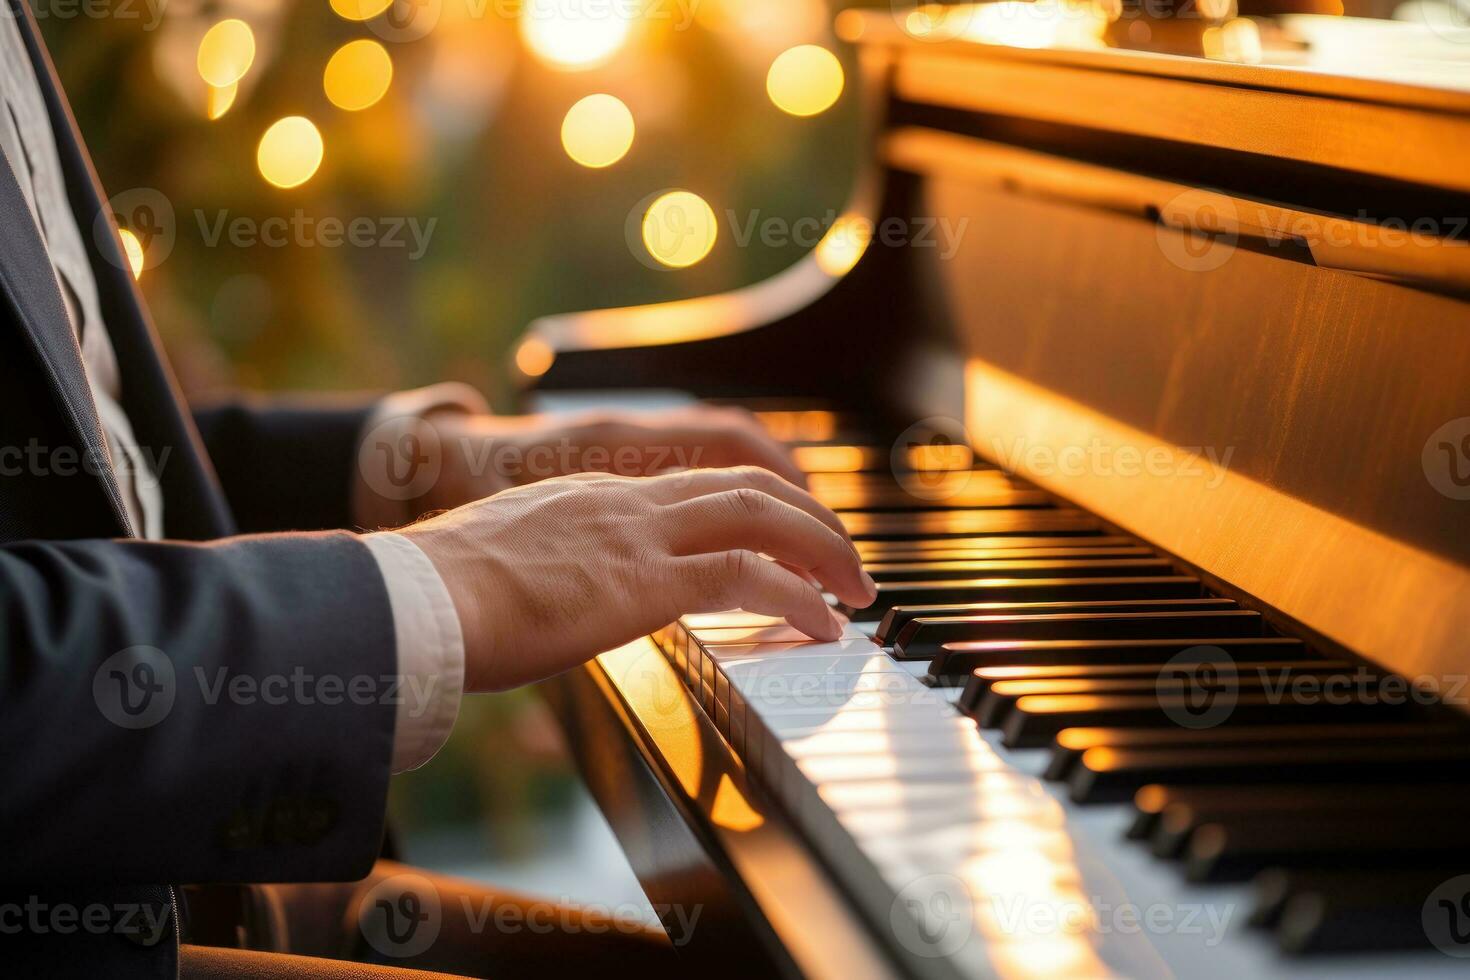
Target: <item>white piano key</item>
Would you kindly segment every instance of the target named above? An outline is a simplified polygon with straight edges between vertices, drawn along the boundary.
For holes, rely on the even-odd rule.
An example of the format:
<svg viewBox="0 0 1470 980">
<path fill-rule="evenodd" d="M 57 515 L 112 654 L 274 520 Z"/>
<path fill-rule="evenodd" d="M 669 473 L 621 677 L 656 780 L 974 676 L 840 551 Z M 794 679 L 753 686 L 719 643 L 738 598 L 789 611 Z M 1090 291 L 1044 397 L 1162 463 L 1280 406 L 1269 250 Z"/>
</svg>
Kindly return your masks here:
<svg viewBox="0 0 1470 980">
<path fill-rule="evenodd" d="M 909 708 L 934 712 L 953 711 L 940 694 L 918 683 L 906 672 L 873 674 L 813 676 L 786 678 L 775 676 L 744 683 L 741 689 L 751 709 L 763 718 L 781 714 L 809 714 L 826 710 L 834 715 L 840 712 L 873 708 Z"/>
<path fill-rule="evenodd" d="M 780 617 L 748 612 L 743 610 L 732 610 L 721 612 L 684 615 L 679 621 L 683 626 L 690 630 L 725 628 L 755 628 L 785 625 L 785 620 Z"/>
<path fill-rule="evenodd" d="M 844 675 L 905 673 L 902 666 L 884 654 L 875 652 L 860 656 L 843 655 L 819 657 L 800 656 L 748 659 L 719 659 L 718 668 L 733 682 L 758 681 L 763 678 Z"/>
<path fill-rule="evenodd" d="M 692 634 L 705 646 L 736 644 L 780 643 L 793 644 L 809 644 L 818 642 L 805 633 L 788 625 L 779 625 L 738 627 L 720 627 L 691 630 Z M 869 639 L 848 624 L 844 628 L 841 638 L 854 639 Z"/>
<path fill-rule="evenodd" d="M 719 662 L 764 658 L 773 659 L 793 659 L 798 658 L 852 656 L 870 657 L 876 655 L 888 656 L 869 639 L 857 636 L 828 642 L 809 641 L 803 644 L 771 643 L 713 644 L 705 646 L 705 652 Z"/>
<path fill-rule="evenodd" d="M 946 724 L 930 729 L 895 732 L 815 732 L 781 740 L 782 750 L 793 759 L 824 755 L 855 755 L 894 754 L 902 756 L 936 753 L 970 753 L 982 749 L 994 752 L 980 738 L 973 723 L 964 718 L 956 718 Z"/>
<path fill-rule="evenodd" d="M 972 780 L 974 776 L 984 773 L 1005 771 L 1005 763 L 996 756 L 977 753 L 916 757 L 900 757 L 892 755 L 851 755 L 819 756 L 794 760 L 797 769 L 818 788 L 832 782 L 882 780 L 955 782 Z"/>
<path fill-rule="evenodd" d="M 964 719 L 948 705 L 938 710 L 931 706 L 922 704 L 849 708 L 839 711 L 821 710 L 773 713 L 761 719 L 761 723 L 774 734 L 782 738 L 795 737 L 819 731 L 903 731 L 913 729 L 933 729 L 945 727 L 955 719 Z"/>
</svg>

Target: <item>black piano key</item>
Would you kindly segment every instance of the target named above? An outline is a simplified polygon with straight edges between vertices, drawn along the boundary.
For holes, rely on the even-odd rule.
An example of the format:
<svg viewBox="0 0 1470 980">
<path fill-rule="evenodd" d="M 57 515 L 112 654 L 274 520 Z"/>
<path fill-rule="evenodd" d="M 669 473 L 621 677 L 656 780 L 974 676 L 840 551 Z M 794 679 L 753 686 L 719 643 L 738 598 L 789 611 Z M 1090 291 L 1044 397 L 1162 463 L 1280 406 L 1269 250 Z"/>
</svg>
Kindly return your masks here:
<svg viewBox="0 0 1470 980">
<path fill-rule="evenodd" d="M 1067 727 L 1188 727 L 1180 719 L 1195 724 L 1214 703 L 1230 709 L 1222 717 L 1222 724 L 1281 724 L 1365 720 L 1384 721 L 1413 715 L 1421 706 L 1372 700 L 1309 700 L 1268 692 L 1202 697 L 1197 693 L 1180 695 L 1096 696 L 1077 695 L 1021 698 L 1013 708 L 1004 727 L 1003 744 L 1014 747 L 1035 747 L 1050 744 L 1058 732 Z M 1163 754 L 1123 751 L 1132 756 Z M 1086 766 L 1090 755 L 1085 753 L 1078 766 Z M 1129 787 L 1128 796 L 1142 783 Z"/>
<path fill-rule="evenodd" d="M 1284 785 L 1260 784 L 1232 784 L 1199 786 L 1150 784 L 1140 788 L 1134 797 L 1135 817 L 1126 834 L 1129 839 L 1146 840 L 1153 836 L 1163 813 L 1175 805 L 1219 812 L 1279 812 L 1408 807 L 1431 810 L 1441 807 L 1460 808 L 1470 805 L 1470 786 L 1409 784 L 1395 786 L 1378 783 L 1370 785 L 1337 784 Z"/>
<path fill-rule="evenodd" d="M 1349 867 L 1360 869 L 1408 869 L 1470 864 L 1470 843 L 1463 839 L 1464 816 L 1457 813 L 1438 817 L 1434 814 L 1414 812 L 1397 819 L 1390 813 L 1380 813 L 1364 819 L 1303 823 L 1288 822 L 1204 825 L 1192 837 L 1184 857 L 1185 876 L 1192 882 L 1230 882 L 1246 880 L 1271 867 L 1318 869 Z"/>
<path fill-rule="evenodd" d="M 1256 611 L 1237 609 L 1218 610 L 1152 611 L 1124 611 L 920 618 L 911 621 L 900 632 L 894 643 L 894 655 L 901 659 L 934 659 L 948 644 L 973 641 L 1128 639 L 1187 639 L 1193 637 L 1260 637 L 1265 631 L 1263 618 Z"/>
<path fill-rule="evenodd" d="M 978 668 L 1128 665 L 1151 665 L 1157 670 L 1169 663 L 1207 663 L 1229 659 L 1250 663 L 1304 658 L 1308 651 L 1301 641 L 1287 637 L 1206 637 L 1181 639 L 1028 640 L 945 643 L 930 665 L 929 674 L 933 678 L 964 677 Z"/>
<path fill-rule="evenodd" d="M 1460 825 L 1466 824 L 1470 814 L 1464 797 L 1437 796 L 1430 807 L 1412 799 L 1393 799 L 1391 806 L 1375 800 L 1369 793 L 1363 793 L 1355 800 L 1342 802 L 1330 807 L 1254 808 L 1248 802 L 1172 803 L 1163 809 L 1149 838 L 1150 849 L 1157 857 L 1172 858 L 1185 853 L 1193 837 L 1201 828 L 1218 824 L 1234 830 L 1243 830 L 1262 824 L 1278 827 L 1326 827 L 1345 823 L 1398 821 L 1413 819 L 1422 823 L 1427 832 L 1430 823 L 1452 818 Z"/>
<path fill-rule="evenodd" d="M 965 690 L 960 703 L 976 703 L 993 683 L 1004 680 L 1105 679 L 1153 678 L 1168 664 L 1169 655 L 1163 654 L 1142 662 L 1126 663 L 1094 663 L 1082 661 L 1045 665 L 1014 665 L 974 667 L 965 678 Z M 1299 662 L 1317 663 L 1302 644 L 1288 645 L 1287 653 L 1299 655 L 1248 657 L 1245 665 L 1250 668 L 1265 666 L 1274 668 Z M 1231 669 L 1242 666 L 1234 660 L 1191 661 L 1202 669 Z"/>
<path fill-rule="evenodd" d="M 866 561 L 886 563 L 944 562 L 977 562 L 1002 560 L 1079 559 L 1145 559 L 1158 557 L 1151 549 L 1141 546 L 1114 546 L 1110 547 L 1074 547 L 998 548 L 938 548 L 885 551 L 862 556 Z"/>
<path fill-rule="evenodd" d="M 877 597 L 869 606 L 861 608 L 839 607 L 842 612 L 866 620 L 879 619 L 891 608 L 898 605 L 924 605 L 990 601 L 1020 602 L 1025 601 L 1071 601 L 1130 598 L 1179 598 L 1200 597 L 1203 588 L 1198 579 L 1188 576 L 1139 576 L 1114 578 L 1096 577 L 1050 579 L 1042 578 L 1023 579 L 989 578 L 920 582 L 878 583 Z"/>
<path fill-rule="evenodd" d="M 1426 948 L 1431 944 L 1424 920 L 1424 905 L 1448 879 L 1470 868 L 1462 867 L 1431 870 L 1326 870 L 1272 869 L 1262 872 L 1254 882 L 1256 901 L 1249 924 L 1277 930 L 1277 940 L 1284 951 L 1295 954 L 1341 953 Z"/>
<path fill-rule="evenodd" d="M 986 485 L 966 485 L 962 479 L 949 479 L 944 484 L 913 493 L 901 486 L 887 488 L 864 487 L 813 489 L 813 496 L 835 512 L 861 511 L 874 513 L 959 510 L 999 508 L 1012 509 L 1052 507 L 1052 501 L 1045 492 Z"/>
<path fill-rule="evenodd" d="M 1098 533 L 1060 536 L 998 536 L 990 535 L 954 538 L 879 540 L 860 540 L 855 543 L 859 556 L 866 560 L 902 560 L 898 556 L 924 555 L 938 552 L 960 550 L 991 552 L 1025 552 L 1037 549 L 1065 548 L 1070 549 L 1103 549 L 1142 546 L 1135 538 Z M 1019 554 L 1013 557 L 1027 557 Z"/>
<path fill-rule="evenodd" d="M 943 618 L 991 615 L 1011 615 L 1065 613 L 1122 612 L 1172 612 L 1240 608 L 1232 599 L 1218 597 L 1201 597 L 1180 599 L 1122 599 L 1068 602 L 1026 602 L 1012 603 L 984 602 L 892 607 L 884 616 L 874 636 L 884 646 L 894 645 L 909 622 L 921 618 Z"/>
<path fill-rule="evenodd" d="M 1333 666 L 1320 662 L 1305 661 L 1287 668 L 1279 665 L 1263 674 L 1232 663 L 1222 670 L 1211 664 L 1209 673 L 1185 679 L 1160 669 L 1153 676 L 1133 678 L 1002 681 L 993 684 L 972 711 L 965 711 L 983 728 L 1000 727 L 1012 706 L 1021 698 L 1031 696 L 1088 695 L 1126 695 L 1153 696 L 1165 694 L 1177 695 L 1193 689 L 1209 689 L 1250 693 L 1272 690 L 1278 685 L 1303 677 L 1319 680 L 1342 675 L 1353 667 L 1340 664 Z M 1176 729 L 1164 728 L 1158 740 L 1166 747 L 1174 745 L 1166 740 Z M 1196 730 L 1184 728 L 1176 731 L 1192 735 Z M 1058 731 L 1054 747 L 1064 734 Z"/>
<path fill-rule="evenodd" d="M 999 577 L 1004 578 L 1051 578 L 1116 577 L 1128 575 L 1159 576 L 1173 574 L 1172 562 L 1157 558 L 1126 558 L 1120 559 L 1080 558 L 1076 559 L 1023 559 L 972 561 L 872 562 L 864 564 L 865 570 L 878 582 L 927 581 L 946 579 Z"/>
<path fill-rule="evenodd" d="M 1048 779 L 1064 779 L 1082 753 L 1091 748 L 1166 748 L 1192 746 L 1201 749 L 1269 744 L 1287 740 L 1298 742 L 1356 742 L 1375 739 L 1395 740 L 1443 737 L 1470 730 L 1448 724 L 1347 724 L 1273 726 L 1267 725 L 1237 726 L 1203 729 L 1141 728 L 1077 728 L 1060 731 L 1053 742 L 1053 756 L 1045 774 Z M 1264 668 L 1271 673 L 1288 672 L 1293 676 L 1355 669 L 1353 664 L 1340 661 L 1299 661 L 1269 665 Z M 1261 665 L 1231 665 L 1246 674 Z"/>
<path fill-rule="evenodd" d="M 1098 520 L 1078 510 L 1063 508 L 1036 508 L 1032 509 L 1007 509 L 932 511 L 905 513 L 848 512 L 841 517 L 850 535 L 857 540 L 883 539 L 898 540 L 917 538 L 953 538 L 988 535 L 1060 536 L 1093 533 L 1102 527 Z"/>
<path fill-rule="evenodd" d="M 1470 745 L 1416 744 L 1351 746 L 1289 745 L 1230 748 L 1205 753 L 1189 749 L 1091 749 L 1075 764 L 1069 783 L 1072 798 L 1079 803 L 1126 800 L 1150 782 L 1168 785 L 1318 783 L 1362 782 L 1366 784 L 1415 780 L 1434 783 L 1463 778 L 1465 762 L 1470 762 Z M 1318 709 L 1299 714 L 1305 719 L 1319 720 L 1328 713 L 1364 718 L 1411 717 L 1408 705 L 1352 704 L 1309 705 L 1274 703 L 1255 707 L 1262 717 L 1276 721 L 1303 707 Z M 1012 722 L 1023 716 L 1024 702 L 1013 709 Z"/>
</svg>

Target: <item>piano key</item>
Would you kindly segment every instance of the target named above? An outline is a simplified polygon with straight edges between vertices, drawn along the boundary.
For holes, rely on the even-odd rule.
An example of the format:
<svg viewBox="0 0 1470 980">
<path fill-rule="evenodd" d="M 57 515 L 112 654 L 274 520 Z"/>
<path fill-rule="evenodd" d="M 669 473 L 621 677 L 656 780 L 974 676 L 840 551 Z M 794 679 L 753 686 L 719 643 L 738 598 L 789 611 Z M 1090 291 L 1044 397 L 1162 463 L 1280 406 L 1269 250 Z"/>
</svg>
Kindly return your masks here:
<svg viewBox="0 0 1470 980">
<path fill-rule="evenodd" d="M 976 668 L 1017 667 L 1151 666 L 1158 670 L 1168 663 L 1206 663 L 1231 659 L 1243 662 L 1277 661 L 1302 658 L 1308 653 L 1301 641 L 1287 637 L 1198 637 L 1175 639 L 1008 640 L 944 643 L 929 667 L 930 677 L 941 678 L 970 675 Z"/>
<path fill-rule="evenodd" d="M 959 550 L 997 553 L 996 557 L 1005 557 L 999 553 L 1024 552 L 1040 549 L 1107 549 L 1143 546 L 1138 540 L 1130 537 L 1097 533 L 1062 536 L 997 536 L 991 535 L 962 538 L 879 540 L 858 540 L 855 544 L 859 554 L 864 560 L 898 560 L 889 556 L 932 554 L 936 552 Z"/>
<path fill-rule="evenodd" d="M 1068 663 L 1045 665 L 1004 665 L 972 668 L 966 679 L 965 689 L 958 704 L 962 707 L 977 704 L 992 684 L 1004 680 L 1103 679 L 1154 678 L 1171 662 L 1167 652 L 1173 645 L 1169 644 L 1164 648 L 1166 652 L 1139 662 L 1103 663 L 1076 660 Z M 1287 644 L 1283 656 L 1269 654 L 1255 658 L 1248 653 L 1242 659 L 1185 661 L 1204 669 L 1222 670 L 1263 668 L 1274 670 L 1297 663 L 1317 664 L 1326 662 L 1289 654 L 1307 654 L 1305 647 L 1298 642 Z M 1269 651 L 1279 648 L 1274 644 L 1267 644 L 1264 648 Z M 1239 645 L 1243 642 L 1238 639 L 1232 643 Z M 1261 638 L 1275 641 L 1281 638 Z M 1247 638 L 1254 644 L 1256 638 Z"/>
<path fill-rule="evenodd" d="M 1187 639 L 1195 637 L 1260 637 L 1264 631 L 1264 620 L 1258 612 L 1240 609 L 1173 611 L 1123 611 L 919 618 L 907 623 L 894 643 L 894 655 L 902 659 L 934 659 L 948 644 L 977 641 L 1128 639 Z"/>
<path fill-rule="evenodd" d="M 1397 819 L 1390 813 L 1375 814 L 1372 820 L 1299 823 L 1283 822 L 1230 825 L 1217 823 L 1203 826 L 1192 836 L 1184 857 L 1186 877 L 1192 882 L 1225 882 L 1246 880 L 1267 868 L 1278 867 L 1329 869 L 1349 865 L 1358 869 L 1398 869 L 1470 865 L 1470 843 L 1463 840 L 1464 816 L 1458 813 L 1439 818 L 1435 814 L 1415 812 Z"/>
<path fill-rule="evenodd" d="M 1044 774 L 1047 779 L 1064 779 L 1081 754 L 1091 748 L 1140 748 L 1197 746 L 1201 748 L 1271 744 L 1287 740 L 1295 742 L 1350 742 L 1378 740 L 1428 739 L 1446 737 L 1467 730 L 1453 724 L 1345 724 L 1271 726 L 1267 725 L 1235 726 L 1205 729 L 1117 728 L 1074 728 L 1060 731 L 1054 741 L 1052 760 Z M 1344 669 L 1353 666 L 1345 662 L 1305 661 L 1278 665 L 1271 669 Z"/>
<path fill-rule="evenodd" d="M 784 623 L 780 625 L 759 627 L 719 627 L 692 630 L 692 635 L 706 647 L 753 644 L 809 644 L 815 642 L 809 635 Z M 862 640 L 871 643 L 871 639 L 848 623 L 840 639 Z"/>
<path fill-rule="evenodd" d="M 1421 822 L 1426 832 L 1434 821 L 1453 818 L 1458 824 L 1465 824 L 1470 813 L 1465 800 L 1440 795 L 1435 797 L 1433 806 L 1423 805 L 1412 799 L 1394 800 L 1392 806 L 1377 804 L 1360 794 L 1357 799 L 1342 801 L 1331 807 L 1252 808 L 1247 800 L 1238 805 L 1217 802 L 1212 804 L 1174 802 L 1163 809 L 1149 838 L 1150 848 L 1156 856 L 1167 858 L 1177 857 L 1184 852 L 1193 836 L 1201 827 L 1218 824 L 1234 829 L 1247 828 L 1264 823 L 1277 827 L 1302 826 L 1309 828 L 1367 821 L 1380 826 L 1387 822 L 1411 819 Z"/>
<path fill-rule="evenodd" d="M 863 556 L 865 561 L 872 563 L 979 562 L 1002 560 L 1083 559 L 1145 559 L 1158 557 L 1151 549 L 1141 546 L 1075 547 L 999 548 L 935 548 L 885 551 Z"/>
<path fill-rule="evenodd" d="M 813 496 L 836 513 L 852 511 L 883 512 L 905 512 L 930 510 L 1004 508 L 1012 509 L 1050 507 L 1052 503 L 1050 496 L 1039 490 L 1027 490 L 985 485 L 968 485 L 963 479 L 950 479 L 914 493 L 901 486 L 886 488 L 866 487 L 813 489 Z"/>
<path fill-rule="evenodd" d="M 743 644 L 709 644 L 699 650 L 699 657 L 716 665 L 734 662 L 762 660 L 786 660 L 816 658 L 837 658 L 864 661 L 876 655 L 890 660 L 867 636 L 819 643 L 814 641 L 798 644 L 780 642 Z"/>
<path fill-rule="evenodd" d="M 1255 881 L 1256 905 L 1251 914 L 1251 925 L 1278 929 L 1277 937 L 1284 951 L 1291 953 L 1336 953 L 1417 948 L 1430 945 L 1424 922 L 1424 906 L 1433 893 L 1453 874 L 1444 870 L 1327 870 L 1273 869 L 1261 873 Z"/>
<path fill-rule="evenodd" d="M 963 578 L 1048 578 L 1117 577 L 1127 575 L 1159 576 L 1173 574 L 1172 562 L 1157 558 L 1126 558 L 1120 559 L 1080 558 L 1076 559 L 1012 559 L 972 561 L 870 562 L 863 567 L 878 582 L 928 581 Z"/>
<path fill-rule="evenodd" d="M 949 708 L 942 697 L 916 681 L 906 671 L 892 674 L 877 674 L 806 676 L 794 678 L 762 678 L 731 684 L 746 698 L 747 712 L 755 712 L 762 718 L 777 714 L 808 714 L 825 710 L 835 712 L 876 707 Z"/>
<path fill-rule="evenodd" d="M 956 603 L 932 605 L 896 606 L 888 610 L 880 622 L 874 638 L 883 646 L 893 646 L 909 622 L 919 618 L 940 618 L 991 615 L 1100 612 L 1117 611 L 1181 611 L 1240 608 L 1233 600 L 1217 597 L 1179 599 L 1121 599 L 1086 601 Z"/>
<path fill-rule="evenodd" d="M 1318 680 L 1342 676 L 1353 669 L 1352 665 L 1339 664 L 1334 666 L 1306 661 L 1295 665 L 1285 673 L 1271 671 L 1264 674 L 1233 663 L 1225 670 L 1216 670 L 1212 663 L 1208 677 L 1185 679 L 1164 669 L 1155 672 L 1152 677 L 1096 679 L 1069 679 L 996 681 L 973 708 L 967 705 L 961 709 L 983 728 L 1000 727 L 1012 706 L 1021 698 L 1030 696 L 1105 695 L 1135 695 L 1140 696 L 1173 695 L 1206 689 L 1247 693 L 1276 690 L 1297 678 L 1306 677 Z M 1168 746 L 1167 738 L 1175 729 L 1165 728 L 1158 737 L 1158 741 Z M 1066 732 L 1058 732 L 1057 740 Z"/>
<path fill-rule="evenodd" d="M 965 537 L 985 535 L 1061 536 L 1094 532 L 1101 527 L 1099 520 L 1076 510 L 1060 508 L 1042 509 L 1003 509 L 932 511 L 895 513 L 846 512 L 841 519 L 852 538 L 898 540 L 914 538 Z"/>
<path fill-rule="evenodd" d="M 1198 719 L 1209 706 L 1201 707 L 1191 695 L 1167 696 L 1152 694 L 1141 696 L 1113 695 L 1106 696 L 1064 695 L 1052 697 L 1022 697 L 1012 708 L 1003 730 L 1003 744 L 1012 747 L 1037 747 L 1049 744 L 1060 730 L 1070 727 L 1133 727 L 1182 725 L 1180 719 Z M 1324 721 L 1329 719 L 1354 720 L 1382 720 L 1408 715 L 1414 706 L 1373 700 L 1304 700 L 1273 693 L 1247 694 L 1230 697 L 1227 716 L 1230 724 L 1257 724 Z M 1135 761 L 1135 757 L 1164 755 L 1156 752 L 1140 753 L 1126 750 L 1114 754 L 1117 760 Z M 1093 783 L 1124 778 L 1110 768 Z M 1110 753 L 1106 748 L 1085 753 L 1078 766 L 1087 767 L 1092 753 Z M 1166 781 L 1153 778 L 1144 782 Z"/>
<path fill-rule="evenodd" d="M 982 602 L 1075 601 L 1110 599 L 1186 598 L 1199 597 L 1203 589 L 1200 581 L 1190 576 L 1039 578 L 979 578 L 922 582 L 878 583 L 876 600 L 861 609 L 839 604 L 838 612 L 868 621 L 881 619 L 891 607 Z"/>
<path fill-rule="evenodd" d="M 1090 749 L 1076 762 L 1068 785 L 1076 802 L 1098 802 L 1127 799 L 1147 784 L 1184 785 L 1232 783 L 1265 784 L 1292 782 L 1303 784 L 1359 781 L 1366 784 L 1414 780 L 1442 782 L 1462 777 L 1463 771 L 1450 771 L 1470 760 L 1470 746 L 1454 744 L 1355 746 L 1294 745 L 1230 748 L 1204 753 L 1187 749 Z M 1327 706 L 1335 714 L 1368 716 L 1394 710 L 1386 705 L 1336 704 Z M 1295 708 L 1299 705 L 1271 704 L 1269 708 Z M 1326 714 L 1321 710 L 1311 713 L 1319 719 Z"/>
<path fill-rule="evenodd" d="M 872 446 L 836 444 L 831 445 L 796 446 L 790 449 L 794 464 L 805 474 L 862 472 L 887 470 L 889 466 L 889 451 L 885 448 Z"/>
<path fill-rule="evenodd" d="M 824 755 L 852 755 L 891 753 L 904 756 L 974 751 L 975 742 L 983 744 L 973 724 L 957 716 L 949 719 L 945 724 L 932 727 L 894 731 L 838 732 L 819 730 L 780 739 L 783 751 L 793 759 Z"/>
<path fill-rule="evenodd" d="M 784 618 L 748 612 L 741 610 L 733 610 L 725 612 L 697 614 L 689 614 L 682 617 L 679 622 L 688 630 L 696 630 L 716 628 L 750 628 L 786 625 Z"/>
<path fill-rule="evenodd" d="M 1363 786 L 1351 784 L 1329 784 L 1289 785 L 1258 783 L 1247 785 L 1231 783 L 1226 785 L 1172 785 L 1150 784 L 1139 789 L 1134 797 L 1135 817 L 1127 832 L 1127 838 L 1138 840 L 1151 838 L 1164 811 L 1176 805 L 1219 811 L 1268 812 L 1303 810 L 1330 811 L 1342 809 L 1394 808 L 1404 806 L 1426 809 L 1470 805 L 1470 788 L 1444 784 L 1376 784 L 1366 793 Z"/>
</svg>

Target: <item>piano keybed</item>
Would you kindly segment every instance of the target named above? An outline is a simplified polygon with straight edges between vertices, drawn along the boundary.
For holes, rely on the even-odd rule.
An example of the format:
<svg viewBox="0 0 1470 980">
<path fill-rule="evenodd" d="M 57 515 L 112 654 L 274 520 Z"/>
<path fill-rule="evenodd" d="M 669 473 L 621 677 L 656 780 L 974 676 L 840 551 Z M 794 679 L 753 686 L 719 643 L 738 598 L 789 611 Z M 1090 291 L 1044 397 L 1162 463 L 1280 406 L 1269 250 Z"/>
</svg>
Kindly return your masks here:
<svg viewBox="0 0 1470 980">
<path fill-rule="evenodd" d="M 841 515 L 880 594 L 869 609 L 838 608 L 852 620 L 837 642 L 814 643 L 779 620 L 740 611 L 687 616 L 653 638 L 748 771 L 799 828 L 912 970 L 937 976 L 1300 975 L 1322 968 L 1399 969 L 1447 975 L 1470 950 L 1449 911 L 1470 911 L 1469 855 L 1463 830 L 1470 815 L 1470 721 L 1390 675 L 1286 633 L 1142 542 L 998 469 L 962 460 L 962 468 L 894 473 L 886 448 L 825 439 L 795 450 L 816 496 Z M 1124 929 L 1104 911 L 1108 894 L 1136 911 L 1162 907 L 1173 927 Z M 1241 915 L 1217 934 L 1182 928 L 1183 910 L 1235 910 Z M 766 416 L 777 431 L 801 429 L 786 413 Z"/>
</svg>

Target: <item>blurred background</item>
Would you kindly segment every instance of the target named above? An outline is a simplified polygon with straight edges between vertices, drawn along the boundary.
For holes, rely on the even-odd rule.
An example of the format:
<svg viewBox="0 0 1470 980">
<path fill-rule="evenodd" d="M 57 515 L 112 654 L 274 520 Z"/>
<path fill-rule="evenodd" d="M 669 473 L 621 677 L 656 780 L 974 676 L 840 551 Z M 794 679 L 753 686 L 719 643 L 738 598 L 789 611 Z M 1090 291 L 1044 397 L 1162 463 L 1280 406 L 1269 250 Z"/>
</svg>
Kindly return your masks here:
<svg viewBox="0 0 1470 980">
<path fill-rule="evenodd" d="M 683 298 L 757 281 L 788 266 L 811 248 L 810 232 L 789 241 L 757 230 L 815 217 L 818 236 L 845 203 L 857 154 L 850 56 L 831 33 L 832 8 L 814 0 L 31 0 L 50 50 L 125 234 L 134 268 L 185 389 L 193 395 L 216 389 L 392 389 L 449 378 L 472 382 L 501 410 L 515 410 L 506 364 L 526 323 L 542 314 Z M 428 767 L 395 781 L 392 807 L 409 859 L 549 894 L 609 903 L 642 898 L 559 747 L 555 731 L 533 695 L 467 699 L 453 741 Z M 661 192 L 697 194 L 717 220 L 712 248 L 698 226 L 702 206 L 689 197 L 662 219 L 671 245 L 643 235 L 641 219 Z"/>
</svg>

